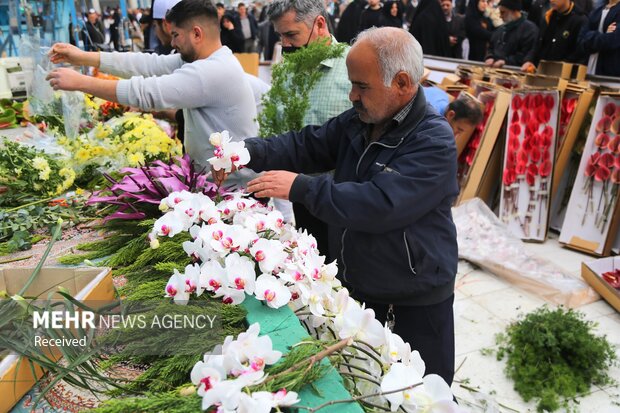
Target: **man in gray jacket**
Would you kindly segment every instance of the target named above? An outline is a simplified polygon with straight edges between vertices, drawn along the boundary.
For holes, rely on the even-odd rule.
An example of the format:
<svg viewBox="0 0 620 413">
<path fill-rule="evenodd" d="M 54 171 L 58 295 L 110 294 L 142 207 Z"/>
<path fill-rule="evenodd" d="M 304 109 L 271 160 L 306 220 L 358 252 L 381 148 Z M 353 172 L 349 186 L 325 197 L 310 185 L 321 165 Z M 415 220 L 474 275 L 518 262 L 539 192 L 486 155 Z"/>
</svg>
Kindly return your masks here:
<svg viewBox="0 0 620 413">
<path fill-rule="evenodd" d="M 51 60 L 55 63 L 66 62 L 78 66 L 85 65 L 99 67 L 101 71 L 123 77 L 132 77 L 126 80 L 104 80 L 83 75 L 69 68 L 56 69 L 49 74 L 48 79 L 55 90 L 79 90 L 107 100 L 148 110 L 183 109 L 185 121 L 185 150 L 200 167 L 208 166 L 207 159 L 213 156 L 213 148 L 209 141 L 209 134 L 227 129 L 235 140 L 239 140 L 243 137 L 257 135 L 256 108 L 251 88 L 238 61 L 229 49 L 221 45 L 216 7 L 208 0 L 182 0 L 166 13 L 166 20 L 170 23 L 173 47 L 178 53 L 166 56 L 161 56 L 138 53 L 103 53 L 85 52 L 68 44 L 55 44 L 51 52 Z M 231 183 L 235 185 L 244 184 L 248 177 L 238 175 Z M 248 174 L 248 171 L 240 171 L 236 174 Z"/>
</svg>

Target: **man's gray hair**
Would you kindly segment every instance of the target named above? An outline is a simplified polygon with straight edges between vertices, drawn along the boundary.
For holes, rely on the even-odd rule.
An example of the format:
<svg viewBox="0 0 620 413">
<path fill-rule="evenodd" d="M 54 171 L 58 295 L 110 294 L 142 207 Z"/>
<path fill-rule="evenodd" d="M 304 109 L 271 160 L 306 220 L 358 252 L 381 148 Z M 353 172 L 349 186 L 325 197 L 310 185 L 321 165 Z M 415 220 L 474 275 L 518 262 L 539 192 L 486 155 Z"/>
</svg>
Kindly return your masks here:
<svg viewBox="0 0 620 413">
<path fill-rule="evenodd" d="M 303 21 L 308 27 L 312 26 L 317 16 L 321 15 L 324 9 L 324 5 L 323 0 L 274 0 L 268 5 L 267 14 L 270 21 L 274 21 L 279 19 L 286 13 L 291 10 L 296 11 L 296 16 L 295 21 L 299 22 Z"/>
<path fill-rule="evenodd" d="M 424 69 L 422 48 L 418 41 L 408 32 L 402 29 L 372 27 L 360 33 L 356 38 L 356 42 L 366 40 L 370 42 L 375 49 L 377 53 L 379 65 L 383 76 L 384 83 L 386 87 L 390 86 L 394 77 L 398 72 L 403 71 L 407 73 L 411 78 L 413 84 L 418 84 L 423 75 Z"/>
</svg>

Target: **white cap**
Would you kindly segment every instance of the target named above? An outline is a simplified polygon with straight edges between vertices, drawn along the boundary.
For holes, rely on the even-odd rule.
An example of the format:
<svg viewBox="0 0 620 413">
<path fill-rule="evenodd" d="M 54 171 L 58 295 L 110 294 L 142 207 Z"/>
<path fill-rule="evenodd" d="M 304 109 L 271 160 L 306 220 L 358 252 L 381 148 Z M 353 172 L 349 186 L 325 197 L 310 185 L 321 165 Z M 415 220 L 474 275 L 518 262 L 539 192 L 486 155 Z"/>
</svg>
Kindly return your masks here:
<svg viewBox="0 0 620 413">
<path fill-rule="evenodd" d="M 180 0 L 154 0 L 152 10 L 152 19 L 164 19 L 167 12 L 169 10 L 177 4 Z"/>
</svg>

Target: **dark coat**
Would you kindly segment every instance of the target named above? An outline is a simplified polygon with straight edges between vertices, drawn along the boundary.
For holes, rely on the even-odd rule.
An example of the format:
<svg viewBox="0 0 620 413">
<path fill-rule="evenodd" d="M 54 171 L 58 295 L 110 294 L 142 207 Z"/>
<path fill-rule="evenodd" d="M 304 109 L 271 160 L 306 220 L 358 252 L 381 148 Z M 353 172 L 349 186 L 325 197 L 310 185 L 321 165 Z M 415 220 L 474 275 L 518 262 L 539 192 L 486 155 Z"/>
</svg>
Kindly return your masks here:
<svg viewBox="0 0 620 413">
<path fill-rule="evenodd" d="M 442 57 L 450 57 L 451 54 L 448 33 L 447 23 L 439 2 L 436 0 L 420 0 L 414 14 L 410 29 L 410 33 L 415 37 L 422 47 L 424 54 Z"/>
<path fill-rule="evenodd" d="M 456 149 L 453 133 L 445 118 L 427 104 L 421 88 L 409 113 L 403 121 L 376 141 L 366 146 L 364 136 L 367 127 L 352 108 L 320 126 L 308 126 L 299 131 L 265 139 L 255 138 L 244 140 L 252 158 L 247 166 L 255 171 L 287 170 L 299 173 L 290 190 L 290 201 L 303 203 L 313 215 L 326 222 L 329 227 L 329 249 L 332 257 L 338 257 L 338 277 L 357 299 L 378 303 L 415 306 L 439 303 L 452 296 L 458 261 L 456 232 L 451 213 L 451 205 L 458 192 L 456 177 Z M 305 174 L 334 170 L 334 174 L 311 176 Z"/>
<path fill-rule="evenodd" d="M 495 60 L 504 60 L 507 65 L 520 66 L 526 61 L 525 58 L 532 55 L 536 45 L 539 30 L 536 25 L 523 16 L 517 21 L 508 23 L 501 26 L 493 33 L 487 54 L 486 59 L 491 58 Z"/>
<path fill-rule="evenodd" d="M 244 50 L 244 37 L 239 22 L 236 22 L 234 16 L 230 14 L 225 14 L 222 18 L 222 22 L 220 22 L 220 38 L 222 45 L 229 47 L 233 53 L 242 53 Z M 226 19 L 230 20 L 233 24 L 234 29 L 230 30 L 226 29 L 222 23 Z"/>
<path fill-rule="evenodd" d="M 447 28 L 449 36 L 453 36 L 457 38 L 457 43 L 454 45 L 450 44 L 450 57 L 461 59 L 463 58 L 462 53 L 462 43 L 466 36 L 465 25 L 465 16 L 457 14 L 453 12 L 452 18 L 450 22 L 447 22 Z"/>
<path fill-rule="evenodd" d="M 402 4 L 400 0 L 390 1 L 386 2 L 382 8 L 383 13 L 380 20 L 380 24 L 382 27 L 385 26 L 401 28 L 403 27 L 403 8 Z M 389 13 L 394 3 L 397 5 L 397 15 L 393 16 Z"/>
<path fill-rule="evenodd" d="M 491 20 L 478 10 L 477 5 L 477 0 L 470 0 L 466 10 L 465 25 L 466 35 L 469 41 L 469 53 L 468 60 L 483 61 L 486 57 L 488 45 L 493 33 L 494 27 Z"/>
<path fill-rule="evenodd" d="M 337 27 L 336 37 L 337 41 L 349 44 L 357 35 L 359 31 L 361 16 L 362 12 L 366 6 L 366 0 L 354 0 L 344 9 Z"/>
<path fill-rule="evenodd" d="M 360 22 L 360 26 L 359 31 L 365 30 L 371 27 L 381 27 L 381 21 L 383 13 L 382 7 L 376 10 L 371 9 L 370 7 L 366 7 L 361 13 Z"/>
<path fill-rule="evenodd" d="M 524 59 L 537 65 L 539 60 L 560 61 L 583 64 L 587 64 L 587 57 L 578 41 L 580 33 L 587 23 L 588 19 L 577 7 L 573 7 L 569 13 L 565 14 L 561 14 L 554 11 L 550 15 L 548 24 L 545 18 L 540 33 L 537 47 L 533 53 Z"/>
<path fill-rule="evenodd" d="M 598 31 L 599 24 L 605 5 L 598 7 L 590 14 L 588 24 L 582 31 L 580 38 L 583 47 L 586 54 L 599 53 L 595 74 L 606 76 L 620 76 L 620 3 L 618 3 L 610 9 L 604 21 L 602 33 Z M 612 33 L 606 33 L 608 26 L 615 21 L 619 28 Z"/>
</svg>

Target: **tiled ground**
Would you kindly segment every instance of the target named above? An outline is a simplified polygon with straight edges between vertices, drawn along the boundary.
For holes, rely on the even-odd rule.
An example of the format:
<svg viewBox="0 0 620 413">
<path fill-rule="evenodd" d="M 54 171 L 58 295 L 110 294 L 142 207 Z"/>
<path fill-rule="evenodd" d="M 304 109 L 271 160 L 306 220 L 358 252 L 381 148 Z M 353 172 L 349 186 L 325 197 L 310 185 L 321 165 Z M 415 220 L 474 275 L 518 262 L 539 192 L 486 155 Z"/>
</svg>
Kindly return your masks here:
<svg viewBox="0 0 620 413">
<path fill-rule="evenodd" d="M 536 412 L 535 402 L 525 403 L 514 390 L 512 383 L 504 374 L 505 361 L 496 361 L 495 355 L 485 355 L 484 349 L 495 349 L 495 335 L 503 331 L 507 325 L 521 314 L 527 313 L 545 304 L 545 301 L 512 285 L 491 273 L 474 267 L 463 260 L 459 265 L 454 311 L 455 315 L 456 357 L 457 370 L 452 388 L 461 405 L 468 408 L 473 412 Z M 598 333 L 607 335 L 610 342 L 616 346 L 616 351 L 620 360 L 620 315 L 602 299 L 578 309 L 585 313 L 586 319 L 598 322 Z M 580 276 L 581 261 L 593 260 L 592 257 L 570 250 L 562 248 L 553 234 L 545 244 L 526 244 L 526 248 L 539 255 L 548 259 L 571 273 Z M 590 393 L 578 399 L 579 404 L 575 406 L 577 412 L 620 412 L 620 387 L 603 388 L 593 387 Z M 612 377 L 620 383 L 620 367 L 616 366 L 611 370 Z"/>
</svg>

